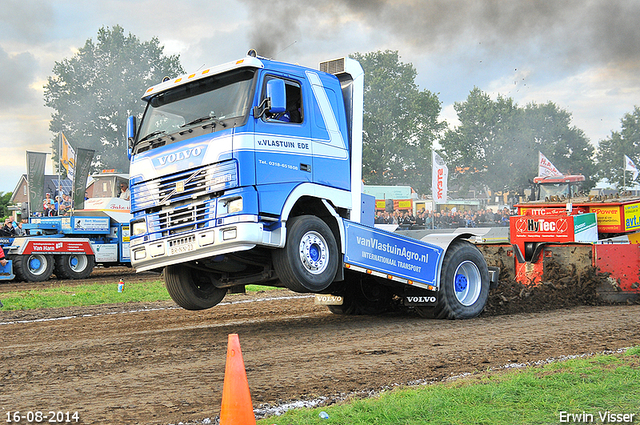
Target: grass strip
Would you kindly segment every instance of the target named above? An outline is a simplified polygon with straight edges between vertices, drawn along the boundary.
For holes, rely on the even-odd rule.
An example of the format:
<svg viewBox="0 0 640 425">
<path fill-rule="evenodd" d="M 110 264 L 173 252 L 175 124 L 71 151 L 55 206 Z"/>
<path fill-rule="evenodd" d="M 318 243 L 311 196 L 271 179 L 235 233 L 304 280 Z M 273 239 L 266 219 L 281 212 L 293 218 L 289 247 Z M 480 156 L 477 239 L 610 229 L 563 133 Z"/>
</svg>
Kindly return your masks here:
<svg viewBox="0 0 640 425">
<path fill-rule="evenodd" d="M 166 301 L 171 299 L 162 280 L 127 283 L 123 292 L 117 292 L 118 283 L 101 283 L 72 286 L 61 286 L 50 288 L 35 289 L 20 291 L 13 291 L 0 294 L 0 300 L 4 305 L 0 311 L 21 310 L 78 306 L 90 306 L 117 303 Z M 245 290 L 250 291 L 270 290 L 275 288 L 256 285 L 247 285 Z"/>
<path fill-rule="evenodd" d="M 640 423 L 640 347 L 635 347 L 622 354 L 604 355 L 568 360 L 506 373 L 489 373 L 462 379 L 449 383 L 428 385 L 420 388 L 403 388 L 383 393 L 377 397 L 359 400 L 344 404 L 321 408 L 292 410 L 279 417 L 271 417 L 258 421 L 258 425 L 297 425 L 330 424 L 371 425 L 474 424 L 508 425 L 519 424 L 602 423 Z M 323 411 L 329 415 L 325 420 L 318 415 Z"/>
</svg>

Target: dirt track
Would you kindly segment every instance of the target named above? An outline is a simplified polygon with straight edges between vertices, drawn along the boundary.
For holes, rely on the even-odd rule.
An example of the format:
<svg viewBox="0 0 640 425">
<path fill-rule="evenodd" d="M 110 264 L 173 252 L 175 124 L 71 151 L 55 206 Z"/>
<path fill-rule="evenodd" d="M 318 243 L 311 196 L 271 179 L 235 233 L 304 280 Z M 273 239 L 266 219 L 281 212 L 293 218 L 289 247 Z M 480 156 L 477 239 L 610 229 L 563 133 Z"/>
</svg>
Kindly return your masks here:
<svg viewBox="0 0 640 425">
<path fill-rule="evenodd" d="M 426 320 L 410 314 L 390 314 L 380 317 L 332 315 L 323 307 L 314 306 L 312 297 L 241 303 L 266 294 L 252 295 L 228 295 L 224 302 L 237 301 L 202 312 L 190 312 L 175 308 L 169 302 L 144 305 L 123 305 L 28 312 L 0 312 L 0 332 L 3 348 L 0 357 L 0 418 L 4 419 L 7 411 L 78 411 L 83 424 L 165 424 L 215 418 L 220 408 L 228 333 L 239 333 L 254 405 L 322 396 L 333 397 L 343 393 L 380 389 L 385 386 L 421 380 L 436 381 L 458 374 L 501 367 L 507 364 L 537 361 L 559 356 L 602 351 L 640 344 L 640 305 L 576 307 L 551 311 L 486 317 L 465 321 Z M 59 320 L 37 322 L 33 319 L 67 317 Z M 299 296 L 286 291 L 268 295 Z M 164 308 L 159 310 L 125 311 L 142 308 Z"/>
</svg>

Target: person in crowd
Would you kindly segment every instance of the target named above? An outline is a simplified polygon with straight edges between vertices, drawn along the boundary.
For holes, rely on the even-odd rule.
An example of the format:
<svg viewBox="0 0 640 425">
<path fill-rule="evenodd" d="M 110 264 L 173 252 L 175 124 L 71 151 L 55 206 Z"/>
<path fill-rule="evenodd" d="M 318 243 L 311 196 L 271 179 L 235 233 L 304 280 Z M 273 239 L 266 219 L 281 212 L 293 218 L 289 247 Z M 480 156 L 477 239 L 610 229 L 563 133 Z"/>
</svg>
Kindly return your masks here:
<svg viewBox="0 0 640 425">
<path fill-rule="evenodd" d="M 46 216 L 52 217 L 58 215 L 58 213 L 53 203 L 49 204 L 49 207 L 45 215 Z"/>
<path fill-rule="evenodd" d="M 47 215 L 48 214 L 49 206 L 53 202 L 51 198 L 51 194 L 50 193 L 46 193 L 45 198 L 43 201 L 43 209 L 44 215 Z"/>
<path fill-rule="evenodd" d="M 7 265 L 7 261 L 5 257 L 4 251 L 0 246 L 0 265 L 4 266 L 3 267 Z"/>
<path fill-rule="evenodd" d="M 2 226 L 3 234 L 5 236 L 12 237 L 16 236 L 16 231 L 13 225 L 13 221 L 12 218 L 6 218 L 4 224 L 3 228 Z"/>
<path fill-rule="evenodd" d="M 24 236 L 26 235 L 26 231 L 27 230 L 23 229 L 23 223 L 27 222 L 29 221 L 24 219 L 15 225 L 14 224 L 15 233 L 16 231 L 16 236 Z"/>
<path fill-rule="evenodd" d="M 130 191 L 127 184 L 125 183 L 121 183 L 120 186 L 121 192 L 118 198 L 128 201 L 130 200 Z"/>
<path fill-rule="evenodd" d="M 67 215 L 70 211 L 72 207 L 72 204 L 70 196 L 65 194 L 64 196 L 63 194 L 63 200 L 60 205 L 59 212 L 60 215 Z"/>
</svg>

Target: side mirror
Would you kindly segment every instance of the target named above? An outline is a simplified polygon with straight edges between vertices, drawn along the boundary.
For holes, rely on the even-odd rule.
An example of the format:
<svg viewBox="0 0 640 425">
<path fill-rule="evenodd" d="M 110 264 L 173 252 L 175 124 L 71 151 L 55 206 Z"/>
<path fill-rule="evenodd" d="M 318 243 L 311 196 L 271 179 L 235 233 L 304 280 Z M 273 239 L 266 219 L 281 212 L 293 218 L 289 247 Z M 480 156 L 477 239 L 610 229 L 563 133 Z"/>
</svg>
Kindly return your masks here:
<svg viewBox="0 0 640 425">
<path fill-rule="evenodd" d="M 267 112 L 274 113 L 282 113 L 286 111 L 286 97 L 285 82 L 280 79 L 272 79 L 267 82 L 267 96 L 270 100 L 270 106 Z"/>
<path fill-rule="evenodd" d="M 126 133 L 128 150 L 127 151 L 129 159 L 131 159 L 132 153 L 132 149 L 134 144 L 136 133 L 137 121 L 135 116 L 128 116 L 126 124 Z"/>
</svg>

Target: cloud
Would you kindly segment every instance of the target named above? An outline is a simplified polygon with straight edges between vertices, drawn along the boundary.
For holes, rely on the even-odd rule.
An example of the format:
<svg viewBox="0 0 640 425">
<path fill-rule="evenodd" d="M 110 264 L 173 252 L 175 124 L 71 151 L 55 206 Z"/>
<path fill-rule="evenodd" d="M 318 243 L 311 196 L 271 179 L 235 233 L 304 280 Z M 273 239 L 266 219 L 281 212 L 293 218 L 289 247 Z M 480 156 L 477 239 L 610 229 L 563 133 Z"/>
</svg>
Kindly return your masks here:
<svg viewBox="0 0 640 425">
<path fill-rule="evenodd" d="M 48 37 L 54 24 L 54 14 L 50 2 L 42 0 L 38 1 L 10 0 L 3 0 L 2 5 L 2 12 L 0 15 L 0 39 L 33 42 L 42 41 Z"/>
<path fill-rule="evenodd" d="M 32 54 L 27 52 L 23 53 L 10 55 L 0 47 L 0 79 L 3 83 L 0 92 L 0 108 L 12 108 L 33 102 L 36 98 L 37 92 L 31 89 L 30 86 L 35 81 L 38 68 L 38 63 Z"/>
</svg>

